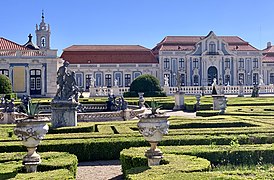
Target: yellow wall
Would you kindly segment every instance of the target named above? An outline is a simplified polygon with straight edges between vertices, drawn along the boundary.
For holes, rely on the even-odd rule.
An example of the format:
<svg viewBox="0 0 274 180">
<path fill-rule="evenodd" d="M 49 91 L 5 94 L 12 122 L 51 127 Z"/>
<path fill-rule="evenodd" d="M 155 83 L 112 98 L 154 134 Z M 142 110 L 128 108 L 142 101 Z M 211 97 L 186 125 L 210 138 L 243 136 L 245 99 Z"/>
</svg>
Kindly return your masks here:
<svg viewBox="0 0 274 180">
<path fill-rule="evenodd" d="M 26 91 L 25 86 L 25 67 L 14 67 L 13 70 L 13 91 L 16 92 L 24 92 Z"/>
</svg>

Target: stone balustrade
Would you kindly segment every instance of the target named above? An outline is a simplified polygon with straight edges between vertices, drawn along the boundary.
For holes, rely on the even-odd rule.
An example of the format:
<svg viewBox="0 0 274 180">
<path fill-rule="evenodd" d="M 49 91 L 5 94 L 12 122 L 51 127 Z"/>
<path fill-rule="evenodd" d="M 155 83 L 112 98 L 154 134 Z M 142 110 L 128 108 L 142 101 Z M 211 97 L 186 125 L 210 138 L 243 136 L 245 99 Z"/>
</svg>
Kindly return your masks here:
<svg viewBox="0 0 274 180">
<path fill-rule="evenodd" d="M 118 121 L 127 120 L 131 119 L 135 117 L 139 114 L 144 113 L 145 109 L 128 109 L 128 111 L 121 111 L 103 112 L 99 112 L 81 113 L 77 113 L 77 118 L 78 122 L 91 122 L 110 121 Z M 15 120 L 27 118 L 27 115 L 23 113 L 16 113 L 16 111 L 13 115 Z M 39 114 L 39 117 L 46 117 L 50 119 L 51 119 L 51 113 L 46 113 L 48 114 Z M 1 112 L 0 115 L 0 120 L 4 118 L 4 113 Z M 129 115 L 125 114 L 128 113 L 129 113 Z M 124 118 L 127 117 L 128 119 Z"/>
<path fill-rule="evenodd" d="M 202 93 L 202 92 L 206 95 L 211 95 L 212 91 L 212 86 L 184 86 L 180 87 L 181 92 L 183 92 L 187 95 L 203 94 Z M 90 97 L 101 96 L 107 96 L 109 93 L 113 92 L 112 88 L 102 87 L 96 88 L 94 87 L 90 92 Z M 224 95 L 225 94 L 237 95 L 240 89 L 240 86 L 217 86 L 217 91 L 220 92 L 222 87 L 223 88 Z M 260 85 L 259 93 L 266 94 L 274 93 L 274 85 Z M 179 87 L 165 87 L 162 89 L 164 89 L 167 95 L 172 95 L 177 92 L 178 88 Z M 243 86 L 243 93 L 246 94 L 251 94 L 253 90 L 253 86 Z M 114 94 L 117 95 L 121 95 L 125 92 L 129 92 L 129 87 L 119 87 L 119 94 Z"/>
</svg>

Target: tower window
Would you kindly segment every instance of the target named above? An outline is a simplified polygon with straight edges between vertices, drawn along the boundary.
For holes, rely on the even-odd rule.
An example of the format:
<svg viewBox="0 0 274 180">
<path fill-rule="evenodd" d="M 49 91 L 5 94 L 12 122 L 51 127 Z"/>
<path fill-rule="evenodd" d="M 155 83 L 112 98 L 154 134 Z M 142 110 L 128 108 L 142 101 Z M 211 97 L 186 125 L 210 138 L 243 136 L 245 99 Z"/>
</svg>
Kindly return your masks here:
<svg viewBox="0 0 274 180">
<path fill-rule="evenodd" d="M 43 37 L 41 39 L 41 45 L 42 47 L 46 47 L 46 39 L 47 38 Z"/>
</svg>

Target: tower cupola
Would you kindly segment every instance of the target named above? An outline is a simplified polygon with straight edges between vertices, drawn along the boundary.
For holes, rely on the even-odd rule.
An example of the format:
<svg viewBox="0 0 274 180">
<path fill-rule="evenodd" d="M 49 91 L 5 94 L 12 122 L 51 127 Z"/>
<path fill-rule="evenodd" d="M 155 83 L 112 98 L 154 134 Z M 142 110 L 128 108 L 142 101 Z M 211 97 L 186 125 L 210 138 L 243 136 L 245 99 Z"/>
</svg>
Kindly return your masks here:
<svg viewBox="0 0 274 180">
<path fill-rule="evenodd" d="M 37 23 L 36 25 L 36 29 L 35 34 L 36 32 L 36 39 L 37 37 L 36 41 L 37 45 L 40 49 L 50 49 L 50 28 L 49 24 L 46 24 L 45 21 L 44 13 L 42 10 L 42 19 L 38 27 Z"/>
</svg>

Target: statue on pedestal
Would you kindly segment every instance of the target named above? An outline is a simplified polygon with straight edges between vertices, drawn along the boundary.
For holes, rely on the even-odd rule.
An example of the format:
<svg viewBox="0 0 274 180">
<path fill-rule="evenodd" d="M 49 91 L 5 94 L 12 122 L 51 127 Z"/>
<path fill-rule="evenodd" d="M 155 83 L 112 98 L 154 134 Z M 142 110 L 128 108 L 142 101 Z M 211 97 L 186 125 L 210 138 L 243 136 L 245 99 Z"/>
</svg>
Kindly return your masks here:
<svg viewBox="0 0 274 180">
<path fill-rule="evenodd" d="M 213 79 L 212 88 L 212 95 L 216 95 L 217 93 L 216 87 L 217 83 L 216 80 L 217 82 L 216 78 Z"/>
<path fill-rule="evenodd" d="M 59 87 L 56 94 L 54 98 L 54 100 L 66 100 L 71 101 L 76 100 L 74 101 L 78 102 L 78 93 L 79 89 L 76 83 L 75 72 L 69 72 L 67 68 L 69 64 L 66 60 L 58 70 L 57 73 L 57 84 Z"/>
</svg>

